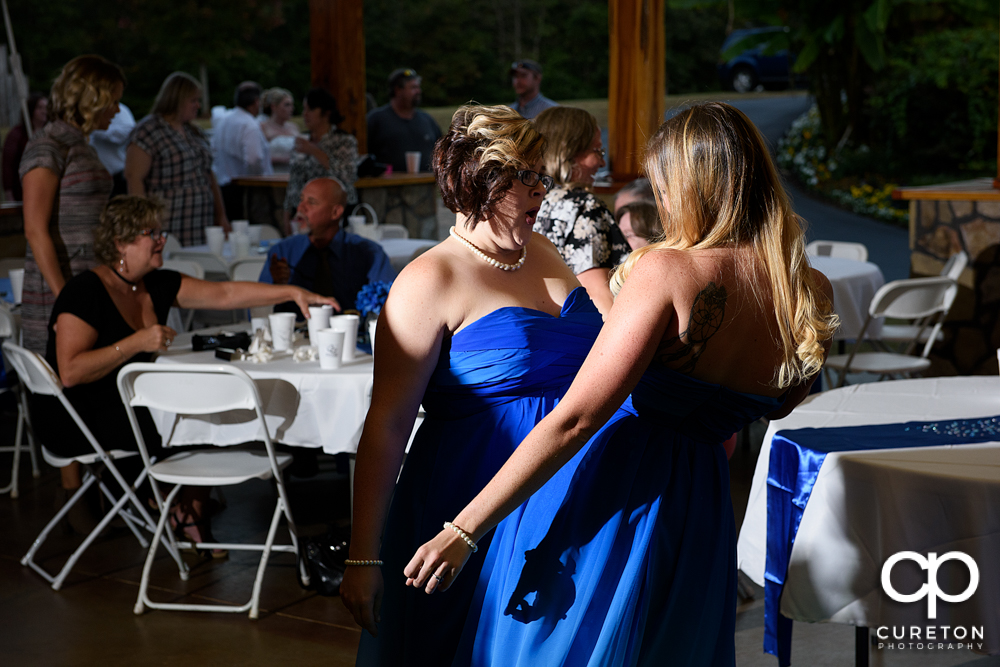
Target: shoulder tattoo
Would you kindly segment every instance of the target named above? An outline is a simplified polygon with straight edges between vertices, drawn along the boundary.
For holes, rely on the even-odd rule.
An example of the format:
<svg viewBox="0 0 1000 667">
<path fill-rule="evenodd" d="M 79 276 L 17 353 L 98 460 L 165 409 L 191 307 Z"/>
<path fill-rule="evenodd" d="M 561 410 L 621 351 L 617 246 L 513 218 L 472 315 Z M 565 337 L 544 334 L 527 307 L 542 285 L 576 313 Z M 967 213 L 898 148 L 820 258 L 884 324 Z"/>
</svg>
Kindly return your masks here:
<svg viewBox="0 0 1000 667">
<path fill-rule="evenodd" d="M 664 340 L 654 359 L 662 364 L 684 373 L 689 373 L 693 371 L 710 338 L 720 329 L 724 320 L 727 292 L 724 286 L 711 282 L 697 294 L 692 306 L 687 330 L 674 337 Z"/>
</svg>

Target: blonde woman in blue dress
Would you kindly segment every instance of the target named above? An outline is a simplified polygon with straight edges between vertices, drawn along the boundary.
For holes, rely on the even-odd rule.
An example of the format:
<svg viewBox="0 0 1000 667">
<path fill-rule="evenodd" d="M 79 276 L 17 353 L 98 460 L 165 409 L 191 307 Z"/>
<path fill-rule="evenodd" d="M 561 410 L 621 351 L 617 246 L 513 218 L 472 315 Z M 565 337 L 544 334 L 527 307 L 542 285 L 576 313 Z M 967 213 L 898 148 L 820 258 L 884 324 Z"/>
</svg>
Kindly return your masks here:
<svg viewBox="0 0 1000 667">
<path fill-rule="evenodd" d="M 650 141 L 645 166 L 656 193 L 665 239 L 633 252 L 612 281 L 618 294 L 602 331 L 565 397 L 517 448 L 490 483 L 430 541 L 419 548 L 404 570 L 410 585 L 434 594 L 452 587 L 477 541 L 500 522 L 491 541 L 489 579 L 481 576 L 454 665 L 669 665 L 731 667 L 735 664 L 736 536 L 723 441 L 745 424 L 765 415 L 781 417 L 804 398 L 823 364 L 836 324 L 829 281 L 807 265 L 799 221 L 792 211 L 760 133 L 742 113 L 727 105 L 715 103 L 693 107 L 665 123 Z"/>
</svg>

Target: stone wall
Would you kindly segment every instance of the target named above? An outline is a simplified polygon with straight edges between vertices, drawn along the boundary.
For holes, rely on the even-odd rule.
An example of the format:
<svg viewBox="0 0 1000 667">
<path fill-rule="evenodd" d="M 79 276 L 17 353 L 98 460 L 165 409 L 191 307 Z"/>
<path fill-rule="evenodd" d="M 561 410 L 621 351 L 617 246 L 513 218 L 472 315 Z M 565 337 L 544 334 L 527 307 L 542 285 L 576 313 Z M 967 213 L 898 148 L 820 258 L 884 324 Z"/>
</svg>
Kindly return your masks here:
<svg viewBox="0 0 1000 667">
<path fill-rule="evenodd" d="M 928 376 L 998 374 L 997 350 L 1000 346 L 1000 201 L 973 201 L 963 200 L 941 201 L 914 200 L 910 202 L 911 274 L 915 277 L 938 275 L 945 262 L 954 253 L 965 250 L 971 259 L 968 266 L 959 279 L 959 293 L 944 326 L 944 341 L 936 345 L 931 355 L 932 365 Z"/>
</svg>

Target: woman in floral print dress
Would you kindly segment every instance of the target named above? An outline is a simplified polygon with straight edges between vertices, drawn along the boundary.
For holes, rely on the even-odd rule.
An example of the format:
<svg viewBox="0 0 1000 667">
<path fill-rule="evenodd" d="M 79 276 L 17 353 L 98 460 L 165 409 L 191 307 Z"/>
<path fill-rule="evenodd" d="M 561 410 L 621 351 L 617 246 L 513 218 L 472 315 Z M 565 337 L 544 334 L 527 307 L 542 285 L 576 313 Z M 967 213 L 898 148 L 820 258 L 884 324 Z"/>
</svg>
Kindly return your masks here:
<svg viewBox="0 0 1000 667">
<path fill-rule="evenodd" d="M 613 301 L 609 285 L 610 271 L 624 260 L 630 249 L 612 214 L 600 199 L 590 192 L 595 174 L 605 163 L 600 131 L 595 117 L 581 109 L 560 106 L 545 110 L 534 119 L 535 128 L 548 140 L 544 160 L 547 173 L 555 179 L 557 186 L 548 191 L 537 214 L 534 230 L 543 234 L 553 242 L 603 315 L 609 311 Z"/>
</svg>

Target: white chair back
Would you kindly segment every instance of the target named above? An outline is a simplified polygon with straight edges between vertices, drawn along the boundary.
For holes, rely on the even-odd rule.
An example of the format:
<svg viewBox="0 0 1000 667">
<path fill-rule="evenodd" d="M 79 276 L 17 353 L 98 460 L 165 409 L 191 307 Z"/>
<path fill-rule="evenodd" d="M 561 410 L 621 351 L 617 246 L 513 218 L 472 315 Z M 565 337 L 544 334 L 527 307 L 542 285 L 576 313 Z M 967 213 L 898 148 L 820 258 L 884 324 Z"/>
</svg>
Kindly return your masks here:
<svg viewBox="0 0 1000 667">
<path fill-rule="evenodd" d="M 252 230 L 259 228 L 259 240 L 265 240 L 278 239 L 282 238 L 280 231 L 274 226 L 266 224 L 250 224 L 251 234 L 251 238 L 256 233 Z"/>
<path fill-rule="evenodd" d="M 896 280 L 883 285 L 875 294 L 869 308 L 869 312 L 872 317 L 887 317 L 914 320 L 947 311 L 953 302 L 957 291 L 957 285 L 951 278 L 941 276 L 936 277 Z"/>
<path fill-rule="evenodd" d="M 171 234 L 167 234 L 163 250 L 163 255 L 165 259 L 171 258 L 174 252 L 181 251 L 183 247 L 177 238 Z"/>
<path fill-rule="evenodd" d="M 133 363 L 123 368 L 119 375 L 119 386 L 130 404 L 180 414 L 199 415 L 210 414 L 232 410 L 256 410 L 260 402 L 259 394 L 253 381 L 244 371 L 232 366 L 197 364 L 173 364 Z"/>
<path fill-rule="evenodd" d="M 183 274 L 203 280 L 205 276 L 205 271 L 201 264 L 188 260 L 170 258 L 163 261 L 163 268 L 166 269 L 176 271 Z"/>
<path fill-rule="evenodd" d="M 860 243 L 821 240 L 817 240 L 808 244 L 805 249 L 807 255 L 850 259 L 858 261 L 867 261 L 868 257 L 868 251 L 865 245 Z"/>
<path fill-rule="evenodd" d="M 262 270 L 266 262 L 265 257 L 257 257 L 238 260 L 231 265 L 230 269 L 233 281 L 243 281 L 258 282 Z"/>
<path fill-rule="evenodd" d="M 231 277 L 229 264 L 221 257 L 212 253 L 186 250 L 180 250 L 171 254 L 171 260 L 184 260 L 193 262 L 199 264 L 204 270 L 205 276 L 211 279 L 231 280 Z"/>
<path fill-rule="evenodd" d="M 960 251 L 951 256 L 945 264 L 939 275 L 948 277 L 956 281 L 958 280 L 968 263 L 969 257 L 965 251 Z"/>
<path fill-rule="evenodd" d="M 42 395 L 62 396 L 62 386 L 60 380 L 46 360 L 36 353 L 28 350 L 10 341 L 5 341 L 2 345 L 4 359 L 10 362 L 16 371 L 21 382 L 25 384 L 32 393 Z"/>
</svg>

